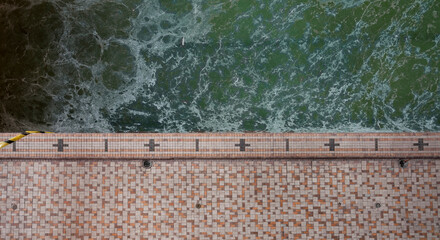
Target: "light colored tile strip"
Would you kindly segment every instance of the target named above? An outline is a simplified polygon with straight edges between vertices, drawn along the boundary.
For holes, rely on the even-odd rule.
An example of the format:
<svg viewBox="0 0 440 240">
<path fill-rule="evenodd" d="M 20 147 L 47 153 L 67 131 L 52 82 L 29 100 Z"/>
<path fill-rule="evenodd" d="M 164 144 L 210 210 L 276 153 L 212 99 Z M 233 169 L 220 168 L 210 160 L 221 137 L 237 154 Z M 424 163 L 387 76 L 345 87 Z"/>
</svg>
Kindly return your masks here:
<svg viewBox="0 0 440 240">
<path fill-rule="evenodd" d="M 126 158 L 130 159 L 139 158 L 167 159 L 174 158 L 197 158 L 201 159 L 232 158 L 314 158 L 389 157 L 397 158 L 416 157 L 423 157 L 440 158 L 440 133 L 427 133 L 298 133 L 187 133 L 167 133 L 159 134 L 155 133 L 111 134 L 90 133 L 86 134 L 77 133 L 59 134 L 33 134 L 19 141 L 14 145 L 8 146 L 0 150 L 0 158 L 52 158 L 56 159 L 77 158 Z M 13 133 L 1 133 L 0 137 L 6 139 L 16 134 Z"/>
</svg>

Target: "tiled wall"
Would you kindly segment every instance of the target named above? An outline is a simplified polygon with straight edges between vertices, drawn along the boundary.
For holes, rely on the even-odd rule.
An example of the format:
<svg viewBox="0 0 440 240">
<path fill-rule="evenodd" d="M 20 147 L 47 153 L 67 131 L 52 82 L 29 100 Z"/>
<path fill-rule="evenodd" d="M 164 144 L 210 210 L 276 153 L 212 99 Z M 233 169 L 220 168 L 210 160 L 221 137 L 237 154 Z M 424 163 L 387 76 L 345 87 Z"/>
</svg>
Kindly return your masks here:
<svg viewBox="0 0 440 240">
<path fill-rule="evenodd" d="M 92 158 L 133 159 L 149 158 L 154 159 L 221 159 L 296 158 L 403 158 L 440 158 L 440 133 L 427 133 L 285 133 L 170 133 L 166 134 L 158 133 L 131 133 L 123 134 L 111 133 L 107 134 L 91 133 L 83 134 L 79 133 L 71 134 L 32 134 L 20 140 L 0 149 L 0 158 L 31 158 L 54 159 L 79 158 L 88 159 Z M 0 138 L 5 140 L 17 135 L 13 133 L 1 133 Z"/>
<path fill-rule="evenodd" d="M 397 160 L 334 160 L 330 161 L 292 160 L 184 160 L 155 160 L 149 169 L 143 167 L 142 161 L 122 159 L 118 161 L 57 161 L 15 160 L 0 160 L 0 239 L 207 239 L 440 239 L 439 193 L 440 179 L 440 163 L 435 160 L 411 160 L 406 168 L 401 168 Z"/>
</svg>

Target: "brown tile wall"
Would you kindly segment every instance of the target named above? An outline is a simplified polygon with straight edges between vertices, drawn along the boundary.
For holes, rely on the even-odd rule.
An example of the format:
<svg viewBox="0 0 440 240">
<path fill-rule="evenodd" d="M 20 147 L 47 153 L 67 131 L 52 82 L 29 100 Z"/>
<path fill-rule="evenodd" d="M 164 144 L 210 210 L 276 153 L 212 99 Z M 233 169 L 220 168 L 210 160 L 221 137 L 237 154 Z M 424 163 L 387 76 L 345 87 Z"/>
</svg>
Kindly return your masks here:
<svg viewBox="0 0 440 240">
<path fill-rule="evenodd" d="M 122 159 L 118 161 L 61 161 L 11 160 L 0 160 L 0 239 L 207 239 L 440 239 L 439 193 L 440 179 L 440 162 L 433 160 L 411 160 L 406 168 L 401 168 L 397 160 L 296 160 L 292 161 L 280 160 L 192 160 L 154 161 L 151 169 L 142 168 L 142 161 Z"/>
</svg>

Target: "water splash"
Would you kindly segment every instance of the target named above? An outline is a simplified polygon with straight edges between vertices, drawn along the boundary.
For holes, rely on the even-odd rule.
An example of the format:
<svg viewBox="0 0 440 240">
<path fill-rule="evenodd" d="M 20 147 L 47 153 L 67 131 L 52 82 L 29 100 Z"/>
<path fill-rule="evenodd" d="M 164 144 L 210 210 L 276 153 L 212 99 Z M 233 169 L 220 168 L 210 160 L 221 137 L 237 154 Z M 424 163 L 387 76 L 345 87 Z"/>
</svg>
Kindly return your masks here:
<svg viewBox="0 0 440 240">
<path fill-rule="evenodd" d="M 25 127 L 35 127 L 67 132 L 152 131 L 166 132 L 217 131 L 268 131 L 273 132 L 298 131 L 438 131 L 440 127 L 439 60 L 440 52 L 438 32 L 440 4 L 436 1 L 382 1 L 376 4 L 365 1 L 320 1 L 297 3 L 281 1 L 255 1 L 251 4 L 242 1 L 224 2 L 195 0 L 191 1 L 141 1 L 131 0 L 109 1 L 64 1 L 58 0 L 25 2 L 8 1 L 0 4 L 1 84 L 4 88 L 0 93 L 0 124 L 3 131 L 21 130 Z"/>
</svg>

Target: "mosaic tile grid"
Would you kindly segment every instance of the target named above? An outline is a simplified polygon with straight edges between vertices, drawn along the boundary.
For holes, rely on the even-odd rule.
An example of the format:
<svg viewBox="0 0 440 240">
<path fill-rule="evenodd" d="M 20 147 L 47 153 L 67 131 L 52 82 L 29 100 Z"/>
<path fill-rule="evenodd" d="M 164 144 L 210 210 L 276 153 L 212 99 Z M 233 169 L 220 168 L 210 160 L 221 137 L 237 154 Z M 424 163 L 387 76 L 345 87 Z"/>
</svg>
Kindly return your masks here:
<svg viewBox="0 0 440 240">
<path fill-rule="evenodd" d="M 6 160 L 0 161 L 0 239 L 440 239 L 439 193 L 440 179 L 440 162 L 428 159 L 409 161 L 407 168 L 401 168 L 397 160 L 337 160 L 333 161 L 309 160 L 246 161 L 242 160 L 154 160 L 150 169 L 143 168 L 141 160 L 102 161 L 76 161 Z"/>
<path fill-rule="evenodd" d="M 202 159 L 236 159 L 243 158 L 247 159 L 256 158 L 416 158 L 440 158 L 440 133 L 427 132 L 427 133 L 287 133 L 172 133 L 165 134 L 159 133 L 139 133 L 123 134 L 113 133 L 105 134 L 93 133 L 83 134 L 79 133 L 65 134 L 32 134 L 12 144 L 0 149 L 0 158 L 86 158 L 140 159 L 144 158 L 159 159 Z M 14 133 L 1 133 L 0 136 L 5 140 L 14 136 Z"/>
</svg>

